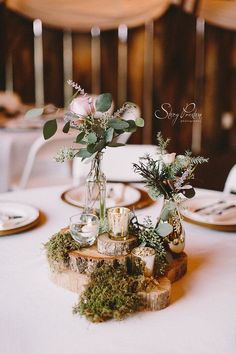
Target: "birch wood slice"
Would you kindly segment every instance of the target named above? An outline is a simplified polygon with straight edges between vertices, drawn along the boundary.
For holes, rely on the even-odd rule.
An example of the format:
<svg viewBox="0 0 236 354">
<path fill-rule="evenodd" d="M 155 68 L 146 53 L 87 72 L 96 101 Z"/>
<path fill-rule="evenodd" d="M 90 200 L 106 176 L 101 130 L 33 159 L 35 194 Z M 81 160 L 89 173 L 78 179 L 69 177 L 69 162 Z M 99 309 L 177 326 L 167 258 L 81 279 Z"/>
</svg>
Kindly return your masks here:
<svg viewBox="0 0 236 354">
<path fill-rule="evenodd" d="M 126 240 L 114 240 L 110 239 L 107 233 L 104 233 L 97 238 L 97 248 L 98 252 L 104 255 L 117 256 L 121 256 L 128 255 L 134 247 L 136 247 L 138 243 L 137 237 L 135 236 L 131 236 Z"/>
<path fill-rule="evenodd" d="M 145 310 L 149 310 L 154 311 L 160 310 L 168 306 L 170 302 L 171 290 L 171 283 L 169 279 L 165 277 L 160 277 L 162 278 L 157 279 L 158 283 L 157 287 L 153 290 L 149 292 L 140 292 L 140 294 L 144 300 Z"/>
<path fill-rule="evenodd" d="M 73 292 L 80 294 L 84 289 L 89 280 L 89 277 L 84 274 L 80 274 L 72 271 L 70 270 L 66 270 L 63 272 L 58 273 L 56 272 L 51 272 L 50 278 L 52 282 L 58 286 L 66 289 Z"/>
<path fill-rule="evenodd" d="M 94 245 L 93 246 L 70 252 L 69 254 L 70 262 L 69 260 L 70 268 L 71 270 L 82 274 L 88 274 L 92 272 L 96 267 L 101 265 L 105 263 L 110 264 L 111 264 L 116 260 L 119 264 L 127 266 L 126 265 L 126 261 L 128 257 L 129 256 L 112 256 L 101 254 L 97 251 L 97 247 L 98 246 Z"/>
<path fill-rule="evenodd" d="M 187 271 L 187 254 L 183 252 L 182 253 L 175 257 L 171 263 L 165 275 L 171 282 L 172 283 L 182 278 Z"/>
<path fill-rule="evenodd" d="M 154 311 L 160 310 L 168 306 L 170 302 L 171 290 L 171 283 L 166 277 L 158 278 L 158 284 L 156 288 L 149 292 L 139 292 L 144 302 L 144 309 Z M 80 294 L 84 291 L 85 287 L 89 280 L 88 276 L 84 274 L 80 274 L 70 270 L 65 271 L 60 273 L 52 272 L 50 277 L 53 283 L 60 287 L 76 293 Z"/>
</svg>

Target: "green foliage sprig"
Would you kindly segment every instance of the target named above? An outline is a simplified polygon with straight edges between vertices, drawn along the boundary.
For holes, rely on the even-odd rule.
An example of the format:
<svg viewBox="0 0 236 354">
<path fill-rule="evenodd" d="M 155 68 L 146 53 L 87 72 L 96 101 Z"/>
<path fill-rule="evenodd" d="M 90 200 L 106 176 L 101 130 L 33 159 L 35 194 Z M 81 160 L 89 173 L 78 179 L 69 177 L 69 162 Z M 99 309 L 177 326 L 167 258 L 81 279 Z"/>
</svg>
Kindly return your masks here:
<svg viewBox="0 0 236 354">
<path fill-rule="evenodd" d="M 207 162 L 207 159 L 200 156 L 196 157 L 191 156 L 191 152 L 187 151 L 184 155 L 177 155 L 174 153 L 169 154 L 165 152 L 170 139 L 164 140 L 160 132 L 157 135 L 157 147 L 158 153 L 156 159 L 148 155 L 141 158 L 138 164 L 133 164 L 134 168 L 134 171 L 142 176 L 150 195 L 153 199 L 157 199 L 160 196 L 164 196 L 165 199 L 170 199 L 175 200 L 181 194 L 188 198 L 192 198 L 195 194 L 193 187 L 189 183 L 194 177 L 194 172 L 197 165 Z"/>
<path fill-rule="evenodd" d="M 168 264 L 167 257 L 167 244 L 165 238 L 168 235 L 173 231 L 173 227 L 167 223 L 158 224 L 157 226 L 154 226 L 150 218 L 146 217 L 143 224 L 141 224 L 136 216 L 132 216 L 129 227 L 131 233 L 137 236 L 141 245 L 153 248 L 156 252 L 157 264 L 157 268 L 160 275 L 164 275 Z"/>
<path fill-rule="evenodd" d="M 152 287 L 155 287 L 155 283 L 152 279 L 148 279 L 141 275 L 128 274 L 126 267 L 115 262 L 111 265 L 104 264 L 100 267 L 95 269 L 91 274 L 89 283 L 81 296 L 78 304 L 74 306 L 73 311 L 74 315 L 78 313 L 85 316 L 89 320 L 93 322 L 102 322 L 111 319 L 121 320 L 133 313 L 134 313 L 142 309 L 143 305 L 143 300 L 139 293 L 143 291 L 151 290 Z"/>
<path fill-rule="evenodd" d="M 76 90 L 68 109 L 64 116 L 65 120 L 65 124 L 62 130 L 66 135 L 71 129 L 77 130 L 78 133 L 74 142 L 79 144 L 78 148 L 72 148 L 60 151 L 56 158 L 57 161 L 62 162 L 67 158 L 71 159 L 75 157 L 79 157 L 83 160 L 92 156 L 102 151 L 107 147 L 117 147 L 125 145 L 116 141 L 121 134 L 128 132 L 135 132 L 138 127 L 144 127 L 144 120 L 140 117 L 138 117 L 134 120 L 126 120 L 122 118 L 123 114 L 137 107 L 132 103 L 127 102 L 118 110 L 112 114 L 111 109 L 113 103 L 111 94 L 107 93 L 99 94 L 96 98 L 88 96 L 80 86 L 71 80 L 68 80 L 68 84 L 72 86 Z M 43 133 L 45 140 L 50 139 L 58 130 L 57 119 L 51 119 L 44 124 Z M 44 113 L 44 108 L 43 108 L 29 110 L 26 115 L 29 119 L 40 115 Z"/>
<path fill-rule="evenodd" d="M 69 252 L 76 250 L 80 248 L 79 244 L 72 238 L 70 233 L 69 231 L 67 232 L 59 232 L 53 235 L 49 240 L 44 246 L 49 263 L 51 267 L 56 269 L 57 271 L 58 269 L 58 265 L 63 264 L 61 265 L 68 266 L 69 264 Z"/>
</svg>

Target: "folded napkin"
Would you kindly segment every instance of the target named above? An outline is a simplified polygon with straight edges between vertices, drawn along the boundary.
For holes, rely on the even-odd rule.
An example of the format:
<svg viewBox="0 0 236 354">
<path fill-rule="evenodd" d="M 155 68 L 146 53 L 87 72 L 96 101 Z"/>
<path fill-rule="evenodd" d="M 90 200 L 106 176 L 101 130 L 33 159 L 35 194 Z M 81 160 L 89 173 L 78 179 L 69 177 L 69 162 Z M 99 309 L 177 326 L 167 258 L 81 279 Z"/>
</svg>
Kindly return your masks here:
<svg viewBox="0 0 236 354">
<path fill-rule="evenodd" d="M 107 202 L 110 204 L 117 205 L 124 201 L 125 197 L 126 184 L 120 183 L 115 185 L 112 187 L 108 188 L 107 193 Z"/>
<path fill-rule="evenodd" d="M 232 218 L 236 218 L 236 204 L 233 203 L 235 202 L 229 201 L 220 201 L 215 203 L 211 205 L 203 207 L 199 209 L 192 210 L 188 210 L 187 209 L 186 214 L 192 218 L 199 221 L 212 222 L 222 222 L 231 220 Z"/>
<path fill-rule="evenodd" d="M 7 216 L 2 215 L 1 217 L 0 215 L 0 230 L 4 230 L 11 229 L 18 227 L 27 219 L 27 217 L 13 218 L 11 218 Z"/>
</svg>

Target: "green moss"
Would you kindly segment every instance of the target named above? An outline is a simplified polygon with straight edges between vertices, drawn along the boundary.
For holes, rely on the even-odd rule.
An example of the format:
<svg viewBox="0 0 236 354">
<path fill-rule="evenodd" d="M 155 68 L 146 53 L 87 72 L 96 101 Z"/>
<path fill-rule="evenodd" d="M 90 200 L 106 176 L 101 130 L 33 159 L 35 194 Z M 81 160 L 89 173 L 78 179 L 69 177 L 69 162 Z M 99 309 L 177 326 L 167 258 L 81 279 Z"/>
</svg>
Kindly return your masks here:
<svg viewBox="0 0 236 354">
<path fill-rule="evenodd" d="M 127 273 L 127 267 L 118 264 L 114 261 L 113 265 L 104 264 L 100 267 L 95 269 L 91 274 L 90 282 L 81 296 L 78 304 L 73 307 L 73 312 L 85 315 L 87 319 L 93 322 L 102 322 L 111 319 L 121 320 L 129 315 L 138 311 L 143 308 L 143 301 L 139 293 L 150 287 L 151 280 L 149 280 L 142 275 L 136 275 Z"/>
<path fill-rule="evenodd" d="M 80 248 L 79 244 L 72 238 L 69 231 L 64 233 L 63 232 L 59 232 L 53 235 L 50 239 L 44 246 L 46 250 L 47 257 L 49 262 L 52 267 L 56 263 L 62 263 L 66 266 L 70 265 L 69 264 L 69 252 L 76 250 Z"/>
</svg>

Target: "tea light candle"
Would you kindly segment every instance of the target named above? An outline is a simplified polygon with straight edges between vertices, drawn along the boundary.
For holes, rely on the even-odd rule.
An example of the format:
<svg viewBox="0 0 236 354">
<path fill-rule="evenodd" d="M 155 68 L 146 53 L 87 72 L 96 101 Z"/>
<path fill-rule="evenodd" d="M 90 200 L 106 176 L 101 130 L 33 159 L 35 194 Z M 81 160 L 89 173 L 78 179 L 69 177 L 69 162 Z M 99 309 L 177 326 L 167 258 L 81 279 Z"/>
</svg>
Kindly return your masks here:
<svg viewBox="0 0 236 354">
<path fill-rule="evenodd" d="M 155 258 L 156 253 L 154 249 L 150 247 L 145 247 L 139 246 L 141 247 L 137 247 L 132 250 L 132 256 L 140 258 L 144 263 L 145 264 L 144 273 L 145 276 L 152 276 L 154 268 Z"/>
<path fill-rule="evenodd" d="M 114 208 L 110 208 L 108 211 L 108 227 L 109 237 L 110 237 L 115 240 L 124 240 L 129 237 L 128 236 L 128 230 L 130 213 L 130 209 L 123 207 L 118 207 Z"/>
</svg>

